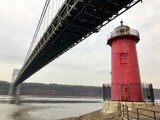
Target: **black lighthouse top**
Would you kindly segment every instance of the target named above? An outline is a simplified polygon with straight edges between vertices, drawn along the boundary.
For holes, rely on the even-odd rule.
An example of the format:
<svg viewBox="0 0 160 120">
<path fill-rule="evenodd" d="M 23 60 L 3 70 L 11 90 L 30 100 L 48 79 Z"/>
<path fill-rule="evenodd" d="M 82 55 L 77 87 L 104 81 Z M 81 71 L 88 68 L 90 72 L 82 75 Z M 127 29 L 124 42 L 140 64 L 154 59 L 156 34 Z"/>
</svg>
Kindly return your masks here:
<svg viewBox="0 0 160 120">
<path fill-rule="evenodd" d="M 123 25 L 123 21 L 119 22 L 121 23 L 121 25 L 115 28 L 114 31 L 113 31 L 108 35 L 108 39 L 107 44 L 111 45 L 111 44 L 113 40 L 114 39 L 118 37 L 130 36 L 135 37 L 137 38 L 135 42 L 138 43 L 139 41 L 139 32 L 137 30 L 133 29 L 132 29 L 128 26 L 127 25 Z"/>
</svg>

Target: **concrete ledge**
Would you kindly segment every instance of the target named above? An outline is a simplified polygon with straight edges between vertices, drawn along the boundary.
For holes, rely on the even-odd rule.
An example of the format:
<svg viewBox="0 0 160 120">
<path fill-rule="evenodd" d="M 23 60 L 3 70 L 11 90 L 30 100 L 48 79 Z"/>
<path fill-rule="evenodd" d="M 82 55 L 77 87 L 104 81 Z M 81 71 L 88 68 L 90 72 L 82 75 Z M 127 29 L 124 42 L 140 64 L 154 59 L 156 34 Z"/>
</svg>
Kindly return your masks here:
<svg viewBox="0 0 160 120">
<path fill-rule="evenodd" d="M 112 101 L 104 101 L 103 104 L 103 110 L 101 110 L 105 113 L 113 113 L 118 112 L 120 105 L 125 105 L 130 106 L 131 109 L 138 108 L 136 107 L 141 108 L 142 108 L 150 106 L 153 106 L 155 104 L 152 102 L 126 102 Z"/>
</svg>

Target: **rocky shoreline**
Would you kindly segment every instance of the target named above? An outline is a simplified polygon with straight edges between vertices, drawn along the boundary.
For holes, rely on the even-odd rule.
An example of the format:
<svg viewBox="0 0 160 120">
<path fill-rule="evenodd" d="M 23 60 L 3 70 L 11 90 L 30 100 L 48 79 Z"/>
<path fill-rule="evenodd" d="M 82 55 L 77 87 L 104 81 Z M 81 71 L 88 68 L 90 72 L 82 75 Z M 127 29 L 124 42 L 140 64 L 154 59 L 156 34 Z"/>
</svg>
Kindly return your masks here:
<svg viewBox="0 0 160 120">
<path fill-rule="evenodd" d="M 86 114 L 82 115 L 78 117 L 72 117 L 60 119 L 61 120 L 118 120 L 119 118 L 119 117 L 118 113 L 107 113 L 103 112 L 102 108 L 101 110 L 99 110 Z"/>
<path fill-rule="evenodd" d="M 78 117 L 72 117 L 60 119 L 61 120 L 119 120 L 123 119 L 119 116 L 118 112 L 108 113 L 104 112 L 101 108 L 101 110 L 99 110 L 86 114 L 82 115 Z M 159 120 L 160 118 L 160 106 L 154 105 L 150 105 L 152 106 L 147 106 L 142 109 L 144 110 L 140 110 L 139 113 L 146 115 L 146 116 L 145 116 L 141 115 L 138 117 L 145 120 L 150 119 L 150 117 L 146 117 L 149 116 L 155 117 L 153 115 L 153 111 L 156 111 L 156 116 L 157 120 Z M 137 114 L 134 114 L 130 113 L 131 116 L 136 118 Z"/>
</svg>

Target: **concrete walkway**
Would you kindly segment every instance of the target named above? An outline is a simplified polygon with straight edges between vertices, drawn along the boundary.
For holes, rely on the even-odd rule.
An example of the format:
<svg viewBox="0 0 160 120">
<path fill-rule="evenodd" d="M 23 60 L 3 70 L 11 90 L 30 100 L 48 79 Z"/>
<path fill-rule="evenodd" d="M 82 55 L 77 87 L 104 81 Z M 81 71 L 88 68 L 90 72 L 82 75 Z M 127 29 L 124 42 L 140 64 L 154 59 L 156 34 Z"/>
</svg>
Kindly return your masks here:
<svg viewBox="0 0 160 120">
<path fill-rule="evenodd" d="M 154 114 L 157 119 L 155 120 L 160 120 L 160 106 L 147 106 L 149 107 L 145 107 L 139 110 L 139 115 L 138 113 L 139 119 L 140 120 L 154 120 L 154 118 L 150 118 L 153 117 L 154 117 Z M 135 113 L 129 112 L 129 116 L 131 116 L 137 118 L 137 114 Z M 152 111 L 157 111 L 155 113 Z M 150 117 L 146 117 L 148 116 L 152 116 Z M 146 116 L 144 116 L 145 114 Z M 132 120 L 131 118 L 130 120 Z M 135 111 L 136 113 L 136 110 Z"/>
</svg>

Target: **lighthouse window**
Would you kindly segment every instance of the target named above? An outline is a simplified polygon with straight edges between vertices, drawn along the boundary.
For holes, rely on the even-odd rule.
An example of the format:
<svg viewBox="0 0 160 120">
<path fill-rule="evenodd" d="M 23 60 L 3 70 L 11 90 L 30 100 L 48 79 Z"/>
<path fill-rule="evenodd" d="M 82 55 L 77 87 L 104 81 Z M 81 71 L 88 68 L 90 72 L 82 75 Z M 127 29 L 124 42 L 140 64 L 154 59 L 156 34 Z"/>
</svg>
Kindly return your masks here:
<svg viewBox="0 0 160 120">
<path fill-rule="evenodd" d="M 121 59 L 124 60 L 124 55 L 121 55 Z"/>
<path fill-rule="evenodd" d="M 123 53 L 119 53 L 120 63 L 121 64 L 126 64 L 127 63 L 127 59 L 128 53 L 121 52 Z"/>
</svg>

